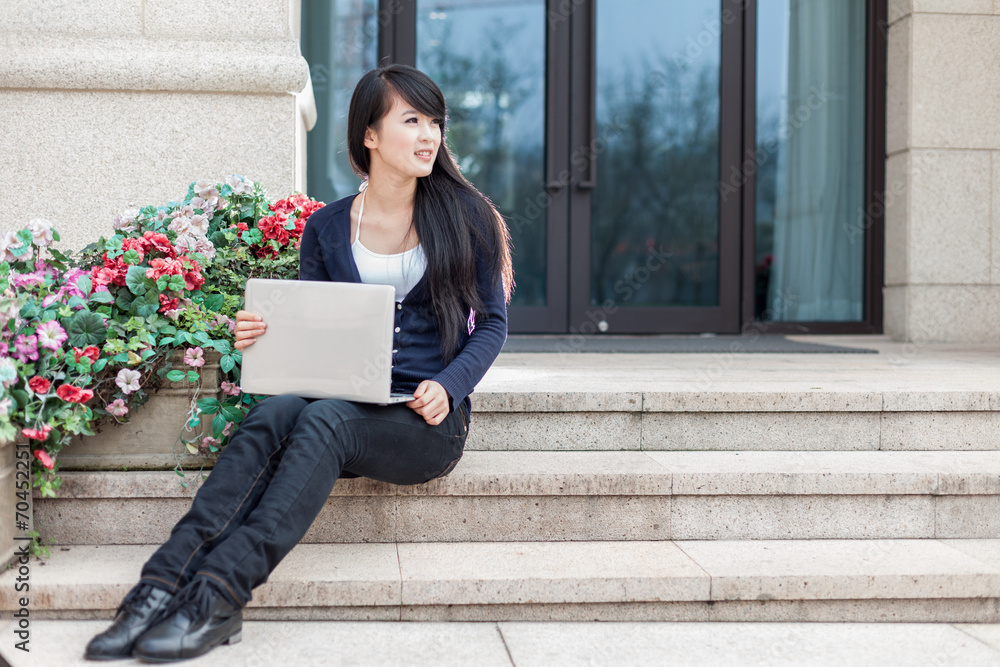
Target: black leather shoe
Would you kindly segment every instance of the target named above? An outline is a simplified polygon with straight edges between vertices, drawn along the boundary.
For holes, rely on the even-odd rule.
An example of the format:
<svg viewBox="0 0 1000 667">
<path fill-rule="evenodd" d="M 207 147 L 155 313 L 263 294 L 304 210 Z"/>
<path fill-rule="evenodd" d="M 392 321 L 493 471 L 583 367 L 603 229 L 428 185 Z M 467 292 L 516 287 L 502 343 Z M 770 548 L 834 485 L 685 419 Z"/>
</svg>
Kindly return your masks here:
<svg viewBox="0 0 1000 667">
<path fill-rule="evenodd" d="M 89 660 L 112 660 L 130 657 L 136 641 L 142 634 L 160 620 L 169 601 L 174 597 L 171 592 L 140 582 L 126 596 L 116 611 L 116 616 L 110 628 L 91 639 L 85 650 L 85 658 Z"/>
<path fill-rule="evenodd" d="M 132 656 L 144 661 L 157 662 L 183 660 L 203 655 L 220 644 L 233 644 L 240 641 L 242 626 L 242 607 L 233 606 L 206 578 L 196 578 L 178 593 L 159 622 L 148 630 L 135 644 Z"/>
</svg>

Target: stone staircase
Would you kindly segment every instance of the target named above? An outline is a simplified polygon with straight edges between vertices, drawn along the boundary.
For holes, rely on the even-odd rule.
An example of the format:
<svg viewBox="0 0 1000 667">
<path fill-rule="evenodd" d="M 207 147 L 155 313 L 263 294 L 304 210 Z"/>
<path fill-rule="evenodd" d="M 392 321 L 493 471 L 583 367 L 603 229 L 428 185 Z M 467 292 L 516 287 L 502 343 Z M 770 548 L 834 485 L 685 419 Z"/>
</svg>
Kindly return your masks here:
<svg viewBox="0 0 1000 667">
<path fill-rule="evenodd" d="M 342 480 L 305 538 L 256 592 L 245 614 L 247 619 L 840 621 L 1000 622 L 1000 363 L 950 352 L 909 359 L 883 355 L 748 355 L 729 364 L 722 379 L 701 380 L 698 369 L 709 355 L 591 355 L 569 362 L 544 355 L 503 355 L 475 394 L 472 430 L 464 459 L 449 476 L 418 487 L 398 487 L 362 479 Z M 32 568 L 34 618 L 108 618 L 138 576 L 139 568 L 186 509 L 192 495 L 173 471 L 67 471 L 59 500 L 35 499 L 35 522 L 56 544 L 47 563 Z M 0 607 L 13 608 L 12 571 L 0 575 Z"/>
</svg>

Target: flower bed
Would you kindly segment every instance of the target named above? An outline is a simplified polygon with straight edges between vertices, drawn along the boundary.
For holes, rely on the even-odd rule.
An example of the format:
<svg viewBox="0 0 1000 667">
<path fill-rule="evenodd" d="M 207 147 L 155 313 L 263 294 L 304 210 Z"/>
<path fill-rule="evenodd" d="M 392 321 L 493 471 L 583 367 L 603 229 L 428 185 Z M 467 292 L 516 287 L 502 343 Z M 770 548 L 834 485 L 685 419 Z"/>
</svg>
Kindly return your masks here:
<svg viewBox="0 0 1000 667">
<path fill-rule="evenodd" d="M 60 238 L 50 222 L 34 219 L 23 229 L 0 239 L 0 442 L 26 438 L 31 444 L 33 484 L 42 496 L 55 496 L 60 483 L 60 467 L 161 467 L 167 441 L 179 474 L 187 461 L 204 464 L 219 454 L 247 412 L 261 397 L 239 392 L 241 352 L 233 348 L 234 315 L 243 303 L 244 283 L 249 277 L 296 278 L 298 269 L 298 245 L 307 217 L 324 204 L 299 194 L 271 203 L 260 185 L 232 175 L 225 183 L 192 182 L 184 201 L 131 209 L 116 217 L 113 234 L 69 255 L 51 247 Z M 161 409 L 138 409 L 156 393 Z"/>
</svg>

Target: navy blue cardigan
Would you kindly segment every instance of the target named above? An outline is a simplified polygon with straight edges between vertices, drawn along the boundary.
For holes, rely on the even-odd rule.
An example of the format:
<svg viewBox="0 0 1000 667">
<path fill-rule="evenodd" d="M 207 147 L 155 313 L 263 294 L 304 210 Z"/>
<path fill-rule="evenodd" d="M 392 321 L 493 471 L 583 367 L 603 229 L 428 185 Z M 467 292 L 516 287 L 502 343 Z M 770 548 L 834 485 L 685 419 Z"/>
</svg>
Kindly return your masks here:
<svg viewBox="0 0 1000 667">
<path fill-rule="evenodd" d="M 475 313 L 473 332 L 461 331 L 458 354 L 446 366 L 441 354 L 437 325 L 430 304 L 430 292 L 424 275 L 396 307 L 393 349 L 392 390 L 411 393 L 424 379 L 432 379 L 443 386 L 451 398 L 451 409 L 460 402 L 466 406 L 466 413 L 470 414 L 470 402 L 468 397 L 499 354 L 507 335 L 507 312 L 502 283 L 493 284 L 489 281 L 486 248 L 476 248 L 476 271 L 479 295 L 485 310 Z M 351 250 L 350 211 L 355 194 L 326 205 L 313 213 L 307 221 L 301 241 L 299 279 L 347 282 L 362 282 Z"/>
</svg>

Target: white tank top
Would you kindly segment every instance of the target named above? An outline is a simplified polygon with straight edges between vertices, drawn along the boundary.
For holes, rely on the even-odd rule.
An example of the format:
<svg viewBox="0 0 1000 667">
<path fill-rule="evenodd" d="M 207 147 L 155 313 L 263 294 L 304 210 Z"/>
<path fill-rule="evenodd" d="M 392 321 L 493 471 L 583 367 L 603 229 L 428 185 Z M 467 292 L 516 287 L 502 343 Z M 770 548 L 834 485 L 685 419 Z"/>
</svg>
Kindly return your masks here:
<svg viewBox="0 0 1000 667">
<path fill-rule="evenodd" d="M 395 300 L 400 303 L 421 278 L 426 268 L 426 258 L 420 244 L 402 253 L 388 254 L 375 253 L 364 246 L 360 240 L 360 229 L 365 201 L 365 181 L 362 185 L 362 200 L 360 205 L 356 235 L 352 245 L 352 253 L 363 283 L 392 285 L 395 289 Z"/>
</svg>

